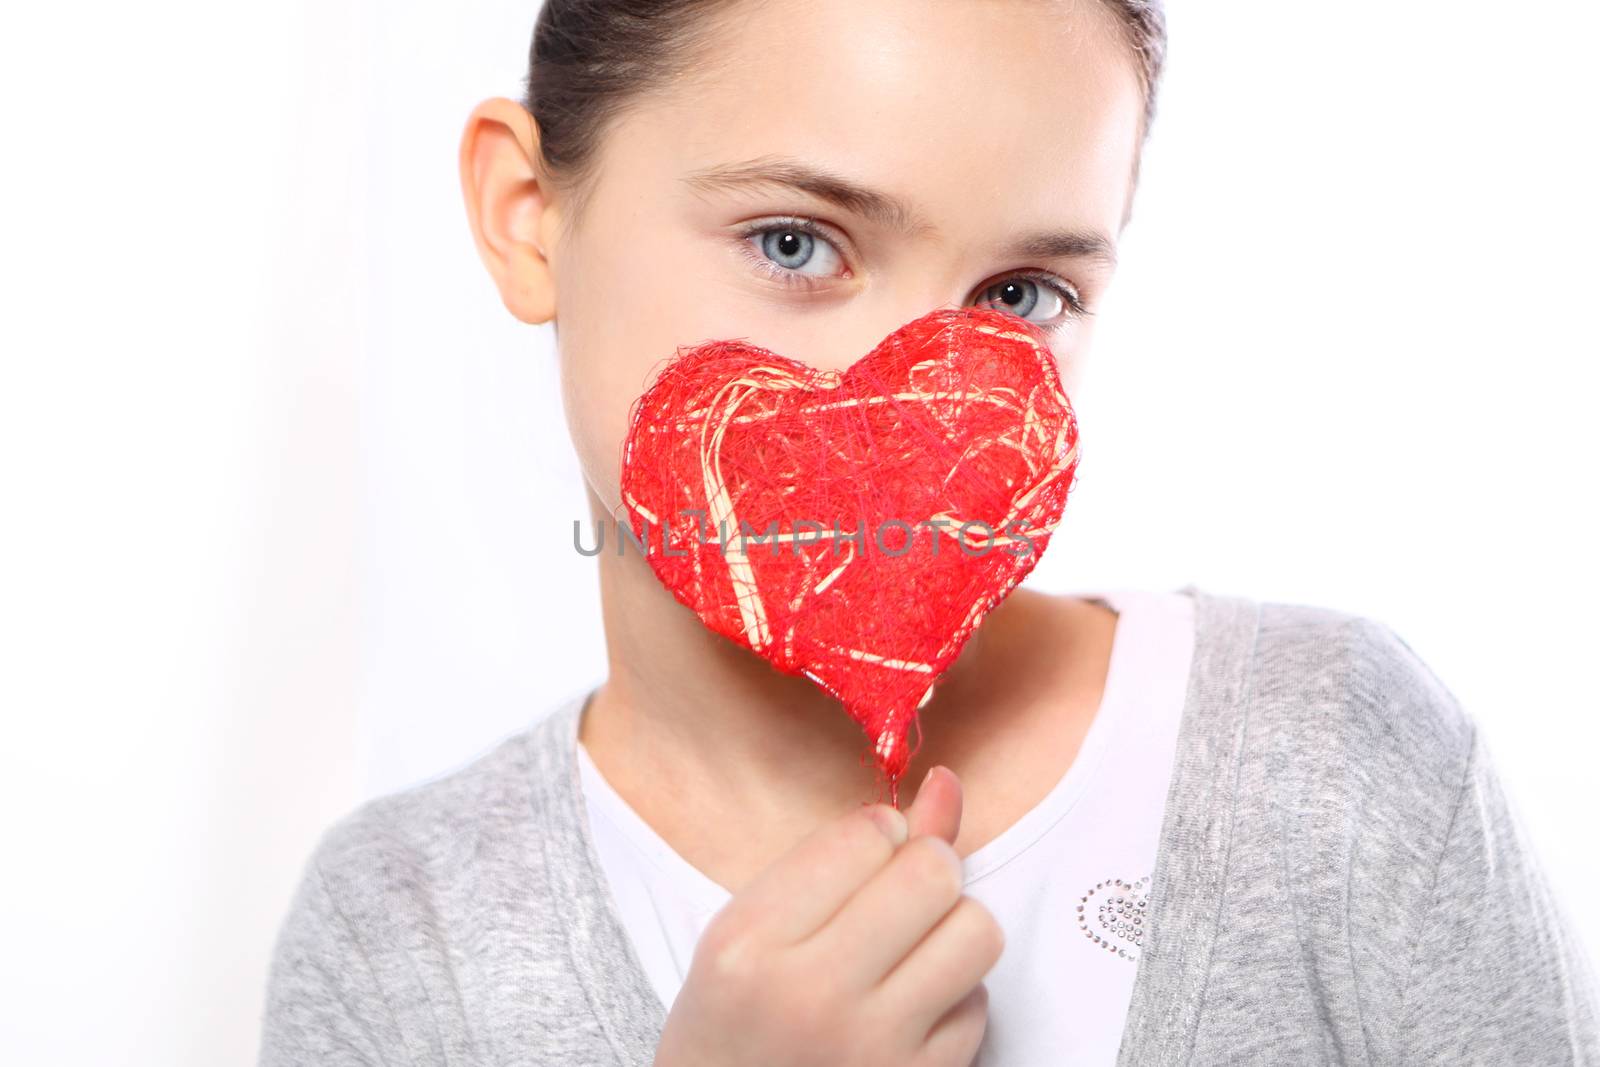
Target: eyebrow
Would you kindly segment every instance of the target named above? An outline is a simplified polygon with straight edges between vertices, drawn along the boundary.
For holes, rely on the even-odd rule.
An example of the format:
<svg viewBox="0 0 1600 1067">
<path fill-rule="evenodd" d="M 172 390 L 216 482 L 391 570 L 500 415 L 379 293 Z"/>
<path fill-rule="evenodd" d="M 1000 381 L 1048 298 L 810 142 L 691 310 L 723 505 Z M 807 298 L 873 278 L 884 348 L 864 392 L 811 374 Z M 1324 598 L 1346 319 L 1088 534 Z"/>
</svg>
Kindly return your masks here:
<svg viewBox="0 0 1600 1067">
<path fill-rule="evenodd" d="M 721 164 L 692 171 L 682 179 L 692 188 L 703 191 L 772 186 L 792 188 L 909 236 L 935 232 L 936 228 L 904 200 L 830 172 L 793 157 L 768 155 L 736 163 Z M 1011 242 L 1001 251 L 1004 255 L 1026 258 L 1087 258 L 1112 266 L 1116 263 L 1115 243 L 1101 232 L 1057 228 L 1028 234 Z"/>
</svg>

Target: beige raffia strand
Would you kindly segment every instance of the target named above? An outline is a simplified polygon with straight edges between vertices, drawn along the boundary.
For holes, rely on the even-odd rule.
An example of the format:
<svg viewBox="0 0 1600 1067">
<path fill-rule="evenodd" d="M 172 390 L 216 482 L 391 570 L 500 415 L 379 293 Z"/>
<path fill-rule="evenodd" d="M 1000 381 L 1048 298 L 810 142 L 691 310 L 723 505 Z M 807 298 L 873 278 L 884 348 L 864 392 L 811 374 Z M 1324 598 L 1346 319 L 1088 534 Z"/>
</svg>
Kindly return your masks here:
<svg viewBox="0 0 1600 1067">
<path fill-rule="evenodd" d="M 802 414 L 885 403 L 891 400 L 984 403 L 1015 409 L 1020 417 L 1016 430 L 971 444 L 960 459 L 988 447 L 1012 447 L 1027 461 L 1041 454 L 1051 457 L 1051 463 L 1033 476 L 1029 485 L 1013 499 L 1007 514 L 983 539 L 962 530 L 963 519 L 945 512 L 929 518 L 949 522 L 933 529 L 971 547 L 993 549 L 1046 538 L 1057 524 L 1023 526 L 1040 494 L 1068 473 L 1077 456 L 1077 445 L 1067 445 L 1068 419 L 1059 418 L 1050 442 L 1047 420 L 1038 410 L 1037 395 L 1020 396 L 1015 388 L 999 386 L 987 391 L 912 390 L 804 405 Z M 838 389 L 844 376 L 838 371 L 797 373 L 792 368 L 765 365 L 752 368 L 721 386 L 705 407 L 682 416 L 670 429 L 682 431 L 698 425 L 701 442 L 699 459 L 711 525 L 717 529 L 740 530 L 739 521 L 721 466 L 721 450 L 728 426 L 763 420 L 779 413 L 775 405 L 752 413 L 740 412 L 749 400 L 763 393 Z M 745 542 L 739 538 L 740 549 L 724 543 L 722 550 L 746 642 L 755 650 L 768 649 L 774 638 Z M 830 651 L 854 660 L 893 669 L 932 674 L 932 664 L 886 656 L 863 649 L 833 646 Z M 833 538 L 833 531 L 793 531 L 762 539 L 762 544 L 817 543 Z M 811 596 L 824 592 L 856 559 L 852 538 L 848 556 L 808 589 Z M 1051 358 L 1037 339 L 1025 333 L 978 326 L 976 331 L 1030 345 L 1045 359 Z M 876 742 L 879 757 L 886 760 L 896 740 L 892 714 Z M 973 604 L 959 632 L 965 635 L 993 605 L 991 601 Z M 911 373 L 943 365 L 946 360 L 932 359 L 913 365 Z M 1063 413 L 1070 407 L 1057 384 L 1053 407 Z M 793 618 L 807 592 L 803 585 L 791 606 Z M 784 633 L 785 653 L 792 653 L 793 625 Z M 932 685 L 921 700 L 925 703 L 932 693 Z"/>
</svg>

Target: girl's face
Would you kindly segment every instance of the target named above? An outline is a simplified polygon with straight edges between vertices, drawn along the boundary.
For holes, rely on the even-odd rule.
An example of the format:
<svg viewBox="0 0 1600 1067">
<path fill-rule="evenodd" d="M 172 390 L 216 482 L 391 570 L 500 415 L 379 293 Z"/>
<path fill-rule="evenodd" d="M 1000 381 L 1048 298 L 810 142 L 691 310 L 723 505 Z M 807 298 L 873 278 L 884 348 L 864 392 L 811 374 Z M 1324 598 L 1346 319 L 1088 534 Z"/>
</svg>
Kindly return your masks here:
<svg viewBox="0 0 1600 1067">
<path fill-rule="evenodd" d="M 630 408 L 654 367 L 681 345 L 735 336 L 816 366 L 844 369 L 896 327 L 937 307 L 988 303 L 1048 327 L 1064 381 L 1071 391 L 1090 340 L 1092 314 L 1110 281 L 1117 238 L 1131 197 L 1143 103 L 1134 63 L 1113 16 L 1096 0 L 986 0 L 982 2 L 807 0 L 780 4 L 731 4 L 707 54 L 665 87 L 640 96 L 606 133 L 585 208 L 568 235 L 555 222 L 569 205 L 546 186 L 522 207 L 537 217 L 539 263 L 527 270 L 491 265 L 509 308 L 535 322 L 554 312 L 567 417 L 588 483 L 603 506 L 618 515 L 620 461 Z"/>
</svg>

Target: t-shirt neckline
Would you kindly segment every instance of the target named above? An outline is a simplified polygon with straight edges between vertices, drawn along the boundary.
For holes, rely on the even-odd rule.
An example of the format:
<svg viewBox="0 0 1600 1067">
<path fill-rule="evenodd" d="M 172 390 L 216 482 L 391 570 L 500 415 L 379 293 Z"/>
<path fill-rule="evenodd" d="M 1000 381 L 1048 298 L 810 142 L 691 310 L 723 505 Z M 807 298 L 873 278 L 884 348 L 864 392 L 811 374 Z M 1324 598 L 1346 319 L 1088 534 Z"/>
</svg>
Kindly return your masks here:
<svg viewBox="0 0 1600 1067">
<path fill-rule="evenodd" d="M 1176 590 L 1193 601 L 1194 656 L 1186 682 L 1176 758 L 1165 803 L 1150 898 L 1151 934 L 1162 948 L 1141 957 L 1117 1061 L 1119 1067 L 1179 1056 L 1192 1045 L 1225 888 L 1226 865 L 1216 859 L 1226 854 L 1238 793 L 1238 773 L 1262 627 L 1263 603 L 1250 598 L 1210 592 L 1191 582 Z M 615 1054 L 625 1061 L 646 1062 L 659 1041 L 668 1010 L 651 985 L 609 893 L 590 832 L 575 757 L 578 724 L 587 697 L 579 693 L 523 735 L 533 814 L 520 844 L 535 865 L 529 876 L 543 879 L 566 932 L 572 966 L 595 1011 L 595 1019 Z"/>
<path fill-rule="evenodd" d="M 717 909 L 731 897 L 731 892 L 685 859 L 619 794 L 599 770 L 579 738 L 575 747 L 586 796 L 591 799 L 598 814 L 612 824 L 640 854 L 693 900 L 701 911 L 708 913 Z"/>
<path fill-rule="evenodd" d="M 1133 590 L 1117 589 L 1080 594 L 1086 599 L 1110 606 L 1117 613 L 1107 673 L 1099 703 L 1069 766 L 1041 799 L 993 838 L 963 858 L 964 884 L 968 886 L 1004 866 L 1029 848 L 1069 814 L 1089 788 L 1118 725 L 1126 716 L 1126 704 L 1132 685 L 1125 665 L 1135 641 L 1130 631 L 1143 624 L 1142 604 Z"/>
<path fill-rule="evenodd" d="M 1048 792 L 1032 807 L 984 845 L 963 858 L 964 885 L 970 885 L 1019 856 L 1067 816 L 1089 787 L 1118 725 L 1126 716 L 1126 703 L 1132 693 L 1132 680 L 1127 678 L 1126 660 L 1136 639 L 1131 632 L 1144 624 L 1142 604 L 1135 590 L 1115 589 L 1078 594 L 1086 599 L 1104 604 L 1117 612 L 1106 680 L 1099 704 L 1070 765 Z M 593 761 L 579 737 L 576 750 L 581 777 L 599 815 L 611 823 L 640 854 L 692 900 L 705 913 L 713 912 L 731 898 L 731 892 L 680 855 L 612 786 Z"/>
</svg>

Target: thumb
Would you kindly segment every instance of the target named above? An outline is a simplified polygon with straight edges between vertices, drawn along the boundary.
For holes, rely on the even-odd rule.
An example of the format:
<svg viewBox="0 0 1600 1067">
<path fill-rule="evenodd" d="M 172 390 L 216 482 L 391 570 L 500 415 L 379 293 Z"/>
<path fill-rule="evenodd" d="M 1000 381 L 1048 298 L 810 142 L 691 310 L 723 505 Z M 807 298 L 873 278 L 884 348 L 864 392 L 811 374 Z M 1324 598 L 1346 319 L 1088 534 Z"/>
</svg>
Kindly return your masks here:
<svg viewBox="0 0 1600 1067">
<path fill-rule="evenodd" d="M 942 765 L 936 765 L 928 773 L 919 787 L 912 804 L 906 811 L 909 835 L 929 834 L 941 837 L 953 846 L 959 829 L 962 814 L 963 792 L 960 780 L 952 770 Z"/>
</svg>

